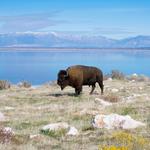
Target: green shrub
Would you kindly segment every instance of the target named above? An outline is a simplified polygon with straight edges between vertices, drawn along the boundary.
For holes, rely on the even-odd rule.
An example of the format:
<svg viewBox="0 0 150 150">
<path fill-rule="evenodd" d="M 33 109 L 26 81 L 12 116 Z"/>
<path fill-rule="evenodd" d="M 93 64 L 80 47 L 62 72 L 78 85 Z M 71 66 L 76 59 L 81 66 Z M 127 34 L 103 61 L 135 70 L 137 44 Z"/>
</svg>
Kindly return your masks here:
<svg viewBox="0 0 150 150">
<path fill-rule="evenodd" d="M 41 133 L 48 136 L 55 138 L 65 136 L 66 132 L 67 134 L 67 129 L 60 129 L 56 131 L 52 130 L 41 130 Z"/>
</svg>

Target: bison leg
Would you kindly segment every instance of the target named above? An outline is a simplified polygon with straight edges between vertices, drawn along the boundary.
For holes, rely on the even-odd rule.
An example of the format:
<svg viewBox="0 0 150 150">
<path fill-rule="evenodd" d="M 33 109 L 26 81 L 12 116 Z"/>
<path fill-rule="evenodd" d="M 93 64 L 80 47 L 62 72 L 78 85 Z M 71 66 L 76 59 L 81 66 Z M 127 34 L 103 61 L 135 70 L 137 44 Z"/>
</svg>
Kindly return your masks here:
<svg viewBox="0 0 150 150">
<path fill-rule="evenodd" d="M 101 89 L 101 94 L 103 94 L 104 84 L 103 86 L 103 81 L 99 81 L 101 82 L 98 82 Z"/>
<path fill-rule="evenodd" d="M 95 88 L 95 84 L 92 85 L 92 89 L 90 93 L 91 94 L 92 94 Z"/>
<path fill-rule="evenodd" d="M 78 95 L 81 93 L 82 89 L 82 87 L 79 87 L 75 88 L 75 92 L 77 96 Z"/>
</svg>

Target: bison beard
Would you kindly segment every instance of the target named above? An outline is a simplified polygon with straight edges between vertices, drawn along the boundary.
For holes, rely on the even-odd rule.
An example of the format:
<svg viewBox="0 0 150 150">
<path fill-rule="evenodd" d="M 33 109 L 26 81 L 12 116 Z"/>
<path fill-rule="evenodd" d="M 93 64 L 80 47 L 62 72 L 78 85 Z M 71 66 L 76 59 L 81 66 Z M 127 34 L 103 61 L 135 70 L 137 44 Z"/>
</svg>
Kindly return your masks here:
<svg viewBox="0 0 150 150">
<path fill-rule="evenodd" d="M 103 74 L 101 70 L 95 67 L 88 66 L 76 65 L 77 66 L 72 66 L 68 68 L 66 69 L 68 70 L 60 70 L 58 74 L 57 84 L 61 87 L 62 91 L 66 86 L 73 86 L 71 87 L 75 88 L 75 92 L 78 96 L 81 93 L 83 84 L 84 85 L 88 85 L 93 87 L 92 88 L 90 94 L 92 94 L 95 88 L 96 81 L 98 83 L 101 89 L 101 94 L 103 94 Z"/>
</svg>

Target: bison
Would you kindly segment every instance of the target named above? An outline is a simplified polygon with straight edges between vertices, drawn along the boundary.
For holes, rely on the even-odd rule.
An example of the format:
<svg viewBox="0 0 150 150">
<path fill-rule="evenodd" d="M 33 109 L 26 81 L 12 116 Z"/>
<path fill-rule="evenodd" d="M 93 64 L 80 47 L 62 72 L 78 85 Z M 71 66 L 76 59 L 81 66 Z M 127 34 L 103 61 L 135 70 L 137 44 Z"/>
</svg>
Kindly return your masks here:
<svg viewBox="0 0 150 150">
<path fill-rule="evenodd" d="M 62 91 L 66 86 L 70 86 L 76 89 L 75 90 L 76 95 L 79 95 L 82 90 L 82 86 L 85 85 L 87 85 L 92 86 L 92 90 L 91 90 L 90 94 L 92 94 L 95 88 L 96 81 L 98 83 L 101 89 L 101 94 L 103 94 L 103 87 L 104 89 L 103 80 L 103 74 L 101 70 L 95 67 L 89 66 L 78 65 L 69 67 L 65 70 L 60 70 L 58 74 L 58 75 L 57 83 L 61 88 Z"/>
</svg>

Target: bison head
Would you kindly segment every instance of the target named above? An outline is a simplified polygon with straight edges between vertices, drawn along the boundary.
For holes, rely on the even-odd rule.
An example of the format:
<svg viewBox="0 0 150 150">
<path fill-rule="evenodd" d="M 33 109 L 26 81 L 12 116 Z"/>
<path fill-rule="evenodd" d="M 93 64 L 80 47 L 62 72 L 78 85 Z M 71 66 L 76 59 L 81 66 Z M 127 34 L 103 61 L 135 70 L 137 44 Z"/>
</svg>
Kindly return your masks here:
<svg viewBox="0 0 150 150">
<path fill-rule="evenodd" d="M 61 91 L 62 90 L 69 84 L 69 79 L 68 81 L 69 77 L 68 74 L 66 70 L 60 70 L 58 74 L 57 84 L 61 87 Z"/>
</svg>

